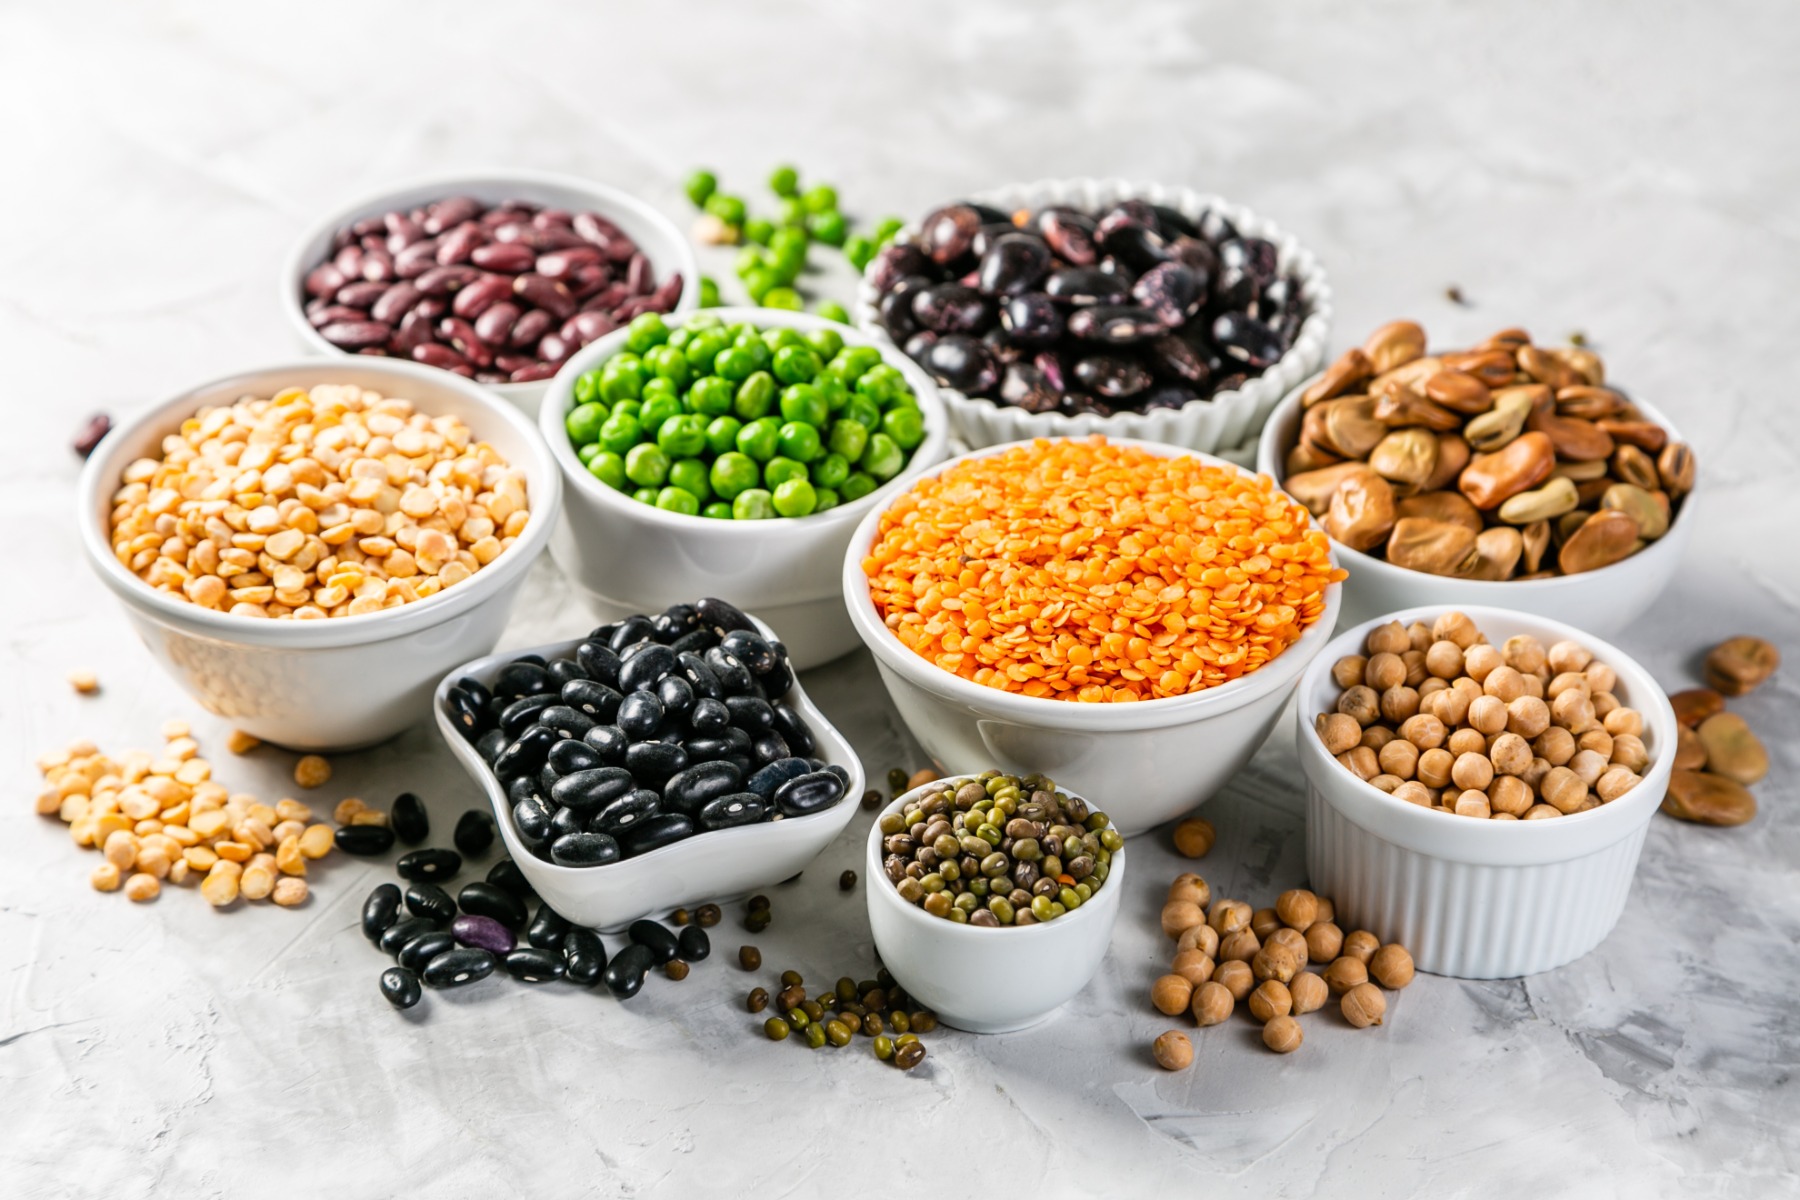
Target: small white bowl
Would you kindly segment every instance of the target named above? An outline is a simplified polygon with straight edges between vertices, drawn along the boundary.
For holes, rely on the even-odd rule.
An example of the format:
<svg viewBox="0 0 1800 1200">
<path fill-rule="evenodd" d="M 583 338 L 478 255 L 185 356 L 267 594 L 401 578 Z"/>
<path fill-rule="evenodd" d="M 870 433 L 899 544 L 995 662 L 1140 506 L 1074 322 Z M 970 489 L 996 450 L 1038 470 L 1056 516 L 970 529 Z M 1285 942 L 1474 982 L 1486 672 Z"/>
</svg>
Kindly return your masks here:
<svg viewBox="0 0 1800 1200">
<path fill-rule="evenodd" d="M 1123 835 L 1133 837 L 1203 804 L 1242 768 L 1271 731 L 1303 671 L 1329 641 L 1340 603 L 1340 584 L 1327 588 L 1324 613 L 1283 653 L 1251 674 L 1193 695 L 1109 705 L 1028 697 L 977 684 L 928 662 L 899 641 L 875 610 L 862 564 L 876 537 L 886 504 L 866 515 L 851 539 L 842 566 L 843 601 L 857 632 L 873 654 L 884 685 L 910 731 L 937 764 L 984 762 L 1003 770 L 1041 772 L 1077 794 L 1109 796 L 1105 810 Z M 1249 475 L 1254 473 L 1209 455 L 1166 444 L 1108 438 L 1165 457 L 1190 456 Z M 1005 452 L 1005 446 L 986 448 L 952 459 L 927 474 L 935 476 L 970 460 Z"/>
<path fill-rule="evenodd" d="M 1107 880 L 1082 907 L 1050 921 L 1021 927 L 982 928 L 934 917 L 900 897 L 883 869 L 879 817 L 870 829 L 866 851 L 865 893 L 872 934 L 881 962 L 905 990 L 950 1026 L 972 1033 L 1002 1033 L 1023 1029 L 1044 1020 L 1085 987 L 1103 963 L 1119 909 L 1127 857 L 1125 848 L 1113 853 Z M 899 812 L 934 784 L 929 784 L 896 798 L 881 813 Z"/>
<path fill-rule="evenodd" d="M 1035 210 L 1057 204 L 1092 212 L 1127 198 L 1170 206 L 1192 220 L 1211 210 L 1227 218 L 1242 233 L 1275 243 L 1281 273 L 1296 275 L 1311 309 L 1292 347 L 1268 370 L 1239 389 L 1224 391 L 1176 409 L 1118 413 L 1109 417 L 1032 412 L 944 387 L 940 389 L 957 438 L 976 448 L 1040 437 L 1080 436 L 1091 433 L 1169 443 L 1211 453 L 1250 441 L 1284 392 L 1323 365 L 1332 312 L 1332 294 L 1324 272 L 1312 252 L 1272 222 L 1237 204 L 1192 189 L 1111 179 L 1076 178 L 1009 185 L 974 194 L 968 199 L 1006 211 Z M 878 293 L 866 274 L 859 287 L 852 314 L 857 326 L 884 345 L 894 345 L 877 316 Z M 897 234 L 897 241 L 911 241 L 918 233 L 916 221 Z"/>
<path fill-rule="evenodd" d="M 1630 557 L 1600 570 L 1539 580 L 1478 581 L 1452 578 L 1404 568 L 1332 541 L 1340 563 L 1350 573 L 1345 585 L 1344 622 L 1358 622 L 1407 605 L 1428 604 L 1451 608 L 1473 605 L 1501 607 L 1554 618 L 1606 636 L 1628 628 L 1652 605 L 1679 569 L 1694 521 L 1690 514 L 1697 492 L 1690 492 L 1682 501 L 1666 534 Z M 1257 449 L 1257 469 L 1284 482 L 1286 454 L 1298 440 L 1302 413 L 1300 397 L 1316 376 L 1300 382 L 1282 401 L 1263 429 Z M 1671 440 L 1681 440 L 1679 432 L 1658 410 L 1634 397 L 1633 403 L 1650 419 L 1667 430 Z"/>
<path fill-rule="evenodd" d="M 596 211 L 626 233 L 651 262 L 659 282 L 678 272 L 684 285 L 673 312 L 689 312 L 699 304 L 699 267 L 692 247 L 672 221 L 650 205 L 621 190 L 569 176 L 521 169 L 494 169 L 418 180 L 386 189 L 342 207 L 313 224 L 290 250 L 280 277 L 280 305 L 304 350 L 334 357 L 356 357 L 324 340 L 304 312 L 304 282 L 308 273 L 329 257 L 335 233 L 363 218 L 423 205 L 453 196 L 468 196 L 490 205 L 514 199 L 576 211 Z M 486 384 L 528 414 L 534 414 L 550 381 Z"/>
<path fill-rule="evenodd" d="M 535 856 L 519 838 L 505 790 L 472 744 L 465 739 L 449 715 L 446 697 L 456 682 L 467 675 L 489 684 L 502 667 L 528 652 L 550 659 L 571 656 L 582 641 L 578 639 L 480 658 L 450 671 L 438 686 L 433 705 L 440 733 L 454 756 L 489 798 L 505 848 L 538 895 L 569 921 L 603 930 L 617 930 L 645 916 L 663 916 L 676 907 L 704 900 L 734 898 L 780 882 L 802 871 L 850 823 L 865 787 L 862 766 L 848 741 L 828 722 L 797 682 L 785 697 L 815 734 L 815 756 L 845 769 L 851 778 L 844 796 L 835 806 L 822 812 L 699 834 L 633 858 L 595 867 L 571 868 Z M 770 627 L 753 617 L 765 637 Z"/>
<path fill-rule="evenodd" d="M 108 434 L 89 459 L 80 478 L 77 519 L 84 551 L 101 580 L 116 594 L 152 655 L 203 708 L 266 741 L 301 750 L 345 750 L 382 742 L 424 717 L 435 681 L 456 661 L 495 645 L 530 566 L 546 546 L 560 506 L 561 480 L 547 449 L 528 419 L 484 388 L 450 373 L 400 361 L 360 356 L 338 359 L 312 359 L 249 370 L 189 388 L 139 413 Z M 347 383 L 412 400 L 424 414 L 456 416 L 526 475 L 530 520 L 516 543 L 468 579 L 430 598 L 372 614 L 312 620 L 273 620 L 212 611 L 151 587 L 117 560 L 110 541 L 111 500 L 128 463 L 158 452 L 162 439 L 203 406 L 228 405 L 247 395 L 268 396 L 284 388 Z"/>
<path fill-rule="evenodd" d="M 1305 672 L 1296 701 L 1296 741 L 1307 788 L 1307 863 L 1312 889 L 1333 898 L 1343 928 L 1364 928 L 1407 947 L 1420 971 L 1463 978 L 1511 978 L 1552 969 L 1582 956 L 1606 938 L 1622 912 L 1649 823 L 1664 797 L 1672 768 L 1676 723 L 1671 705 L 1648 672 L 1619 649 L 1585 632 L 1546 618 L 1500 608 L 1437 604 L 1401 610 L 1355 626 L 1335 639 Z M 1390 620 L 1430 622 L 1453 607 L 1467 614 L 1494 645 L 1515 634 L 1531 634 L 1547 645 L 1569 638 L 1583 645 L 1618 674 L 1617 697 L 1643 715 L 1650 764 L 1636 788 L 1587 812 L 1544 820 L 1510 822 L 1458 817 L 1402 801 L 1359 779 L 1327 753 L 1312 725 L 1318 712 L 1333 711 L 1340 691 L 1331 675 L 1331 665 L 1346 654 L 1361 653 L 1369 630 Z"/>
<path fill-rule="evenodd" d="M 843 608 L 837 567 L 859 520 L 905 488 L 946 454 L 949 424 L 934 383 L 915 363 L 890 346 L 878 346 L 886 363 L 900 370 L 917 396 L 927 434 L 900 473 L 868 496 L 804 518 L 728 521 L 673 513 L 642 503 L 596 479 L 577 458 L 565 426 L 577 377 L 622 351 L 629 331 L 621 329 L 600 339 L 571 357 L 552 382 L 539 414 L 539 426 L 566 481 L 566 508 L 552 543 L 553 557 L 604 620 L 610 620 L 705 595 L 721 595 L 766 619 L 784 644 L 796 669 L 808 669 L 853 651 L 858 641 Z M 759 308 L 722 308 L 707 310 L 728 325 L 747 321 L 761 328 L 831 329 L 851 345 L 877 344 L 847 327 L 810 314 Z"/>
</svg>

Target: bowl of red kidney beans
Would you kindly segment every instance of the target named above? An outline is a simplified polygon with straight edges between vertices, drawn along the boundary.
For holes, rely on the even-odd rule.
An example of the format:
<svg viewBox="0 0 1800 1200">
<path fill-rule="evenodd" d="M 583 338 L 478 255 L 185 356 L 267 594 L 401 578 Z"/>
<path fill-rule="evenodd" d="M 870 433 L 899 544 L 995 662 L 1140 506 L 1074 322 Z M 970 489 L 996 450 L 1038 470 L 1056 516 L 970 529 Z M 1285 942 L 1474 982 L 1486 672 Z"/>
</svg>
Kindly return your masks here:
<svg viewBox="0 0 1800 1200">
<path fill-rule="evenodd" d="M 902 349 L 938 381 L 957 436 L 974 448 L 1037 437 L 1103 434 L 1171 443 L 1206 452 L 1226 452 L 1251 442 L 1281 396 L 1323 362 L 1331 314 L 1331 291 L 1313 254 L 1269 221 L 1238 205 L 1188 189 L 1105 180 L 1078 179 L 1011 185 L 936 209 L 906 228 L 867 266 L 859 291 L 855 319 L 865 331 Z"/>
<path fill-rule="evenodd" d="M 671 220 L 636 198 L 596 183 L 544 173 L 510 171 L 430 180 L 381 192 L 340 209 L 319 222 L 294 246 L 282 277 L 282 304 L 306 348 L 314 353 L 389 355 L 452 371 L 493 387 L 528 412 L 534 412 L 549 380 L 572 353 L 644 312 L 686 312 L 698 303 L 698 267 L 691 247 Z"/>
</svg>

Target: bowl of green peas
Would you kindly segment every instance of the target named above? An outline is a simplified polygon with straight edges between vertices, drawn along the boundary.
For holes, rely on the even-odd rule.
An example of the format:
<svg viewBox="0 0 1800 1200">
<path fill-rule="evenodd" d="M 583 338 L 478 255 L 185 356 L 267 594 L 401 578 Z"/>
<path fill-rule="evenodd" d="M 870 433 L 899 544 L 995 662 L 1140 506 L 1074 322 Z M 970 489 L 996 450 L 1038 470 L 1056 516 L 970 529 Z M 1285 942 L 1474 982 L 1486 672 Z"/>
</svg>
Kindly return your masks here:
<svg viewBox="0 0 1800 1200">
<path fill-rule="evenodd" d="M 804 313 L 760 308 L 717 308 L 674 319 L 648 313 L 574 354 L 551 382 L 539 414 L 540 427 L 565 478 L 565 507 L 551 546 L 556 561 L 604 620 L 664 607 L 687 595 L 718 594 L 763 616 L 802 669 L 837 658 L 861 645 L 843 604 L 839 573 L 851 536 L 862 517 L 947 455 L 948 418 L 932 380 L 905 356 L 842 324 Z"/>
</svg>

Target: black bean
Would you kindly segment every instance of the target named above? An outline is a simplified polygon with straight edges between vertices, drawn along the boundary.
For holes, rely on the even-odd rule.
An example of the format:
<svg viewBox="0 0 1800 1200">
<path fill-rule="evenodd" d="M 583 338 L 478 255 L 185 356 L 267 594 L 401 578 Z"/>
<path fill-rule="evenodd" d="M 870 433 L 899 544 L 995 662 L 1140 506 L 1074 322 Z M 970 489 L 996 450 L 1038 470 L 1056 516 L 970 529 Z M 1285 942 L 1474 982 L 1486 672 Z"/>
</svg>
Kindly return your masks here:
<svg viewBox="0 0 1800 1200">
<path fill-rule="evenodd" d="M 432 848 L 412 851 L 401 856 L 395 864 L 397 873 L 403 878 L 412 881 L 446 880 L 452 878 L 461 870 L 462 856 L 454 850 Z"/>
<path fill-rule="evenodd" d="M 704 658 L 706 664 L 718 679 L 722 695 L 729 696 L 750 693 L 753 686 L 753 679 L 747 667 L 735 656 L 719 647 L 714 647 L 706 652 Z"/>
<path fill-rule="evenodd" d="M 486 853 L 492 845 L 495 837 L 495 827 L 492 815 L 484 810 L 470 809 L 462 814 L 453 832 L 453 841 L 459 851 L 470 858 L 478 857 Z"/>
<path fill-rule="evenodd" d="M 463 676 L 457 682 L 456 689 L 463 693 L 485 711 L 493 698 L 490 689 L 479 680 L 472 676 Z"/>
<path fill-rule="evenodd" d="M 556 808 L 550 821 L 549 841 L 569 834 L 583 832 L 586 827 L 587 814 L 572 808 Z"/>
<path fill-rule="evenodd" d="M 754 736 L 774 728 L 774 711 L 768 702 L 760 697 L 744 695 L 734 695 L 727 698 L 724 702 L 731 716 L 731 724 L 745 730 Z"/>
<path fill-rule="evenodd" d="M 517 802 L 512 809 L 514 824 L 522 838 L 530 845 L 541 843 L 550 835 L 554 812 L 549 803 L 541 795 L 533 794 Z"/>
<path fill-rule="evenodd" d="M 429 962 L 438 955 L 450 949 L 456 944 L 454 936 L 448 931 L 434 930 L 419 935 L 408 941 L 401 949 L 397 957 L 400 966 L 415 972 L 422 971 Z"/>
<path fill-rule="evenodd" d="M 563 979 L 568 969 L 566 962 L 554 952 L 534 947 L 521 947 L 509 952 L 501 961 L 503 969 L 512 977 L 523 982 L 538 983 Z"/>
<path fill-rule="evenodd" d="M 763 691 L 763 695 L 773 702 L 786 695 L 794 685 L 794 675 L 787 649 L 782 643 L 776 641 L 773 645 L 776 655 L 776 662 L 766 674 L 758 681 Z"/>
<path fill-rule="evenodd" d="M 716 797 L 741 790 L 744 782 L 742 772 L 729 762 L 711 761 L 689 766 L 670 777 L 662 791 L 663 804 L 668 809 L 693 815 L 705 804 Z"/>
<path fill-rule="evenodd" d="M 682 929 L 677 939 L 678 955 L 682 960 L 692 963 L 701 961 L 709 957 L 711 948 L 710 939 L 703 928 L 697 925 L 688 925 Z"/>
<path fill-rule="evenodd" d="M 551 860 L 558 865 L 568 867 L 593 867 L 616 861 L 620 856 L 619 844 L 609 834 L 596 832 L 574 832 L 558 837 L 551 845 Z"/>
<path fill-rule="evenodd" d="M 695 607 L 698 620 L 722 637 L 735 630 L 755 631 L 755 624 L 747 615 L 731 604 L 718 598 L 708 597 L 700 600 Z"/>
<path fill-rule="evenodd" d="M 687 752 L 681 745 L 671 742 L 646 741 L 633 744 L 627 750 L 626 767 L 640 783 L 658 787 L 689 764 Z"/>
<path fill-rule="evenodd" d="M 361 926 L 364 936 L 372 941 L 378 940 L 386 930 L 393 926 L 398 920 L 402 897 L 401 889 L 394 883 L 384 883 L 373 889 L 366 899 L 361 913 Z"/>
<path fill-rule="evenodd" d="M 977 339 L 964 334 L 949 334 L 940 338 L 928 348 L 919 364 L 943 384 L 971 394 L 979 394 L 992 389 L 999 380 L 999 367 L 990 349 Z"/>
<path fill-rule="evenodd" d="M 623 764 L 625 752 L 630 743 L 630 737 L 616 725 L 599 725 L 588 731 L 583 740 L 588 745 L 599 752 L 603 762 L 613 765 Z"/>
<path fill-rule="evenodd" d="M 339 828 L 335 835 L 336 846 L 347 853 L 355 855 L 374 856 L 384 854 L 394 846 L 395 833 L 390 827 L 374 825 L 353 825 Z"/>
<path fill-rule="evenodd" d="M 776 700 L 772 705 L 774 716 L 774 728 L 783 738 L 795 754 L 804 755 L 813 753 L 816 747 L 816 741 L 810 728 L 794 707 L 783 700 Z"/>
<path fill-rule="evenodd" d="M 1213 321 L 1212 332 L 1214 341 L 1229 358 L 1264 370 L 1278 361 L 1284 350 L 1281 338 L 1268 325 L 1245 314 L 1228 312 L 1220 315 Z"/>
<path fill-rule="evenodd" d="M 712 734 L 722 731 L 730 724 L 731 712 L 722 701 L 708 696 L 697 700 L 688 716 L 690 727 L 696 732 Z"/>
<path fill-rule="evenodd" d="M 734 754 L 734 746 L 727 737 L 690 737 L 684 740 L 683 744 L 691 763 L 726 760 Z"/>
<path fill-rule="evenodd" d="M 567 978 L 584 986 L 591 986 L 598 981 L 608 962 L 608 955 L 600 935 L 593 930 L 585 927 L 576 926 L 570 928 L 564 939 L 562 951 L 567 967 Z"/>
<path fill-rule="evenodd" d="M 1069 267 L 1052 272 L 1044 284 L 1043 292 L 1054 300 L 1069 305 L 1080 307 L 1120 303 L 1128 297 L 1128 284 L 1117 275 L 1097 268 L 1085 267 Z"/>
<path fill-rule="evenodd" d="M 540 726 L 534 725 L 524 730 L 499 756 L 494 763 L 495 776 L 504 782 L 536 772 L 544 763 L 550 747 L 560 738 L 553 730 Z"/>
<path fill-rule="evenodd" d="M 546 707 L 537 716 L 538 726 L 552 730 L 562 739 L 580 739 L 599 722 L 585 713 L 567 705 L 557 704 Z"/>
<path fill-rule="evenodd" d="M 468 740 L 477 740 L 488 724 L 487 704 L 485 700 L 479 700 L 459 685 L 451 689 L 446 698 L 446 706 L 449 710 L 452 721 Z"/>
<path fill-rule="evenodd" d="M 607 987 L 618 998 L 627 999 L 635 995 L 641 988 L 645 977 L 653 964 L 653 956 L 648 947 L 634 943 L 622 949 L 607 965 L 604 974 Z"/>
<path fill-rule="evenodd" d="M 679 675 L 671 674 L 659 680 L 655 686 L 656 694 L 667 715 L 685 716 L 695 707 L 696 697 L 692 685 Z"/>
<path fill-rule="evenodd" d="M 415 972 L 399 967 L 392 967 L 383 971 L 380 977 L 380 988 L 382 996 L 397 1009 L 411 1008 L 418 1003 L 422 996 L 422 990 L 419 978 Z"/>
<path fill-rule="evenodd" d="M 617 687 L 619 674 L 619 658 L 616 652 L 600 641 L 591 640 L 582 643 L 577 652 L 577 660 L 591 681 Z M 565 702 L 570 702 L 565 694 Z"/>
<path fill-rule="evenodd" d="M 560 658 L 550 662 L 546 669 L 553 685 L 559 692 L 571 682 L 587 680 L 586 672 L 575 660 Z"/>
<path fill-rule="evenodd" d="M 473 882 L 464 886 L 457 895 L 459 905 L 465 913 L 491 917 L 515 932 L 526 926 L 528 916 L 524 902 L 518 895 L 488 882 Z"/>
<path fill-rule="evenodd" d="M 827 771 L 817 771 L 788 780 L 777 789 L 774 799 L 775 805 L 784 815 L 795 817 L 821 811 L 834 805 L 845 793 L 845 783 L 836 775 Z"/>
<path fill-rule="evenodd" d="M 649 619 L 638 614 L 620 622 L 608 642 L 611 651 L 622 654 L 625 649 L 654 637 L 654 627 Z"/>
<path fill-rule="evenodd" d="M 768 802 L 751 792 L 735 792 L 715 797 L 701 806 L 697 813 L 697 821 L 702 829 L 713 830 L 758 823 L 765 819 L 769 811 Z"/>
<path fill-rule="evenodd" d="M 620 672 L 620 690 L 628 694 L 652 687 L 665 676 L 674 671 L 676 663 L 674 655 L 666 646 L 652 643 L 644 645 L 637 653 L 624 657 Z"/>
<path fill-rule="evenodd" d="M 741 661 L 754 675 L 763 675 L 775 668 L 778 659 L 775 650 L 769 641 L 756 632 L 748 630 L 736 630 L 724 635 L 718 648 Z"/>
<path fill-rule="evenodd" d="M 429 837 L 429 819 L 425 807 L 418 796 L 410 792 L 402 792 L 394 801 L 390 809 L 390 822 L 398 838 L 410 845 L 416 845 Z"/>
<path fill-rule="evenodd" d="M 590 718 L 591 725 L 609 723 L 615 718 L 623 698 L 623 694 L 604 683 L 592 680 L 575 680 L 564 686 L 560 695 L 562 704 Z"/>
<path fill-rule="evenodd" d="M 816 758 L 808 761 L 813 763 L 816 770 L 822 770 L 834 775 L 841 781 L 847 790 L 850 785 L 850 776 L 848 770 L 839 764 L 826 764 Z"/>
<path fill-rule="evenodd" d="M 650 852 L 691 836 L 696 830 L 692 819 L 683 814 L 664 813 L 649 817 L 639 822 L 619 839 L 621 847 L 627 857 L 633 857 Z"/>
<path fill-rule="evenodd" d="M 465 947 L 448 950 L 434 957 L 424 968 L 423 979 L 428 986 L 443 988 L 462 986 L 483 979 L 492 973 L 497 963 L 495 956 L 485 949 Z"/>
<path fill-rule="evenodd" d="M 676 604 L 650 619 L 656 638 L 665 644 L 673 641 L 699 627 L 697 612 L 694 606 L 686 604 Z"/>
<path fill-rule="evenodd" d="M 687 633 L 669 644 L 671 651 L 678 654 L 687 653 L 699 653 L 716 644 L 719 638 L 711 629 L 701 628 Z"/>
<path fill-rule="evenodd" d="M 458 914 L 455 901 L 443 888 L 429 882 L 414 882 L 406 889 L 405 900 L 407 909 L 416 916 L 439 922 L 448 923 Z"/>
<path fill-rule="evenodd" d="M 477 751 L 485 762 L 492 766 L 509 743 L 509 741 L 504 732 L 497 728 L 486 730 L 475 743 Z"/>
<path fill-rule="evenodd" d="M 547 767 L 559 777 L 580 771 L 595 769 L 607 764 L 600 751 L 583 740 L 564 739 L 553 745 L 547 757 Z M 614 728 L 609 725 L 600 728 Z"/>
<path fill-rule="evenodd" d="M 777 733 L 771 730 L 762 733 L 753 739 L 751 750 L 753 761 L 759 764 L 765 764 L 790 756 L 791 750 L 785 740 Z"/>
<path fill-rule="evenodd" d="M 396 956 L 404 946 L 415 938 L 438 929 L 436 922 L 423 918 L 408 918 L 397 922 L 384 931 L 376 941 L 382 952 Z"/>
<path fill-rule="evenodd" d="M 678 949 L 677 934 L 655 920 L 645 918 L 634 922 L 629 926 L 628 935 L 633 944 L 646 947 L 651 951 L 653 965 L 661 965 L 677 957 Z"/>
<path fill-rule="evenodd" d="M 516 863 L 506 857 L 492 867 L 485 878 L 487 882 L 517 896 L 523 900 L 530 897 L 534 892 Z"/>
<path fill-rule="evenodd" d="M 569 922 L 554 911 L 548 903 L 540 903 L 528 929 L 526 939 L 531 946 L 544 950 L 561 951 L 570 928 Z"/>
<path fill-rule="evenodd" d="M 664 714 L 661 704 L 653 692 L 633 692 L 624 699 L 616 719 L 617 726 L 635 741 L 650 737 L 662 722 Z"/>
<path fill-rule="evenodd" d="M 793 779 L 806 774 L 812 769 L 804 758 L 790 757 L 774 761 L 761 768 L 748 778 L 746 789 L 764 800 L 772 802 L 778 788 Z"/>
<path fill-rule="evenodd" d="M 536 794 L 548 795 L 559 779 L 560 773 L 546 761 L 545 765 L 541 767 L 534 777 Z M 529 790 L 524 794 L 532 794 Z"/>
<path fill-rule="evenodd" d="M 551 790 L 550 800 L 556 804 L 584 813 L 589 813 L 633 789 L 636 783 L 633 773 L 624 767 L 607 766 L 574 772 L 559 779 Z"/>
<path fill-rule="evenodd" d="M 697 697 L 718 699 L 724 695 L 724 690 L 715 672 L 700 654 L 684 652 L 677 655 L 677 669 L 693 689 Z"/>
<path fill-rule="evenodd" d="M 497 696 L 513 698 L 523 697 L 551 690 L 549 674 L 541 663 L 533 663 L 522 657 L 504 666 L 496 676 L 492 689 Z"/>
<path fill-rule="evenodd" d="M 636 824 L 660 811 L 660 801 L 656 793 L 647 789 L 634 789 L 610 802 L 589 817 L 586 824 L 587 829 L 617 837 Z"/>
</svg>

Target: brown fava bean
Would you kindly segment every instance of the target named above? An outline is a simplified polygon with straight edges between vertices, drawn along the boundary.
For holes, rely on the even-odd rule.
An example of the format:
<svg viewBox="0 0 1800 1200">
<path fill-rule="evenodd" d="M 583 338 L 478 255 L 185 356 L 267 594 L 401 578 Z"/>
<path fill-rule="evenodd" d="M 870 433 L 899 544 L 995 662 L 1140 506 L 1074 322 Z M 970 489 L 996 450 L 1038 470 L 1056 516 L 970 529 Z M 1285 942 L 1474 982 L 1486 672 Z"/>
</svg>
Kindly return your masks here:
<svg viewBox="0 0 1800 1200">
<path fill-rule="evenodd" d="M 1721 712 L 1709 718 L 1698 727 L 1697 735 L 1706 752 L 1706 769 L 1712 773 L 1745 785 L 1755 784 L 1767 775 L 1769 766 L 1768 755 L 1761 742 L 1737 713 Z"/>
<path fill-rule="evenodd" d="M 1366 472 L 1345 480 L 1332 494 L 1323 524 L 1328 535 L 1353 549 L 1367 550 L 1386 540 L 1396 521 L 1394 489 L 1387 480 L 1374 472 Z"/>
<path fill-rule="evenodd" d="M 1419 517 L 1396 519 L 1387 544 L 1387 560 L 1404 568 L 1442 576 L 1462 576 L 1479 558 L 1477 533 L 1465 525 Z"/>
<path fill-rule="evenodd" d="M 1694 731 L 1686 725 L 1677 725 L 1677 746 L 1673 761 L 1674 769 L 1696 771 L 1706 768 L 1707 755 L 1704 745 Z"/>
<path fill-rule="evenodd" d="M 1709 688 L 1693 688 L 1670 694 L 1669 699 L 1677 720 L 1683 726 L 1693 729 L 1706 719 L 1724 710 L 1724 698 L 1719 692 Z"/>
<path fill-rule="evenodd" d="M 1378 375 L 1402 366 L 1424 356 L 1426 347 L 1426 336 L 1422 327 L 1415 322 L 1400 320 L 1383 325 L 1370 334 L 1361 349 L 1373 372 Z"/>
<path fill-rule="evenodd" d="M 1754 818 L 1757 810 L 1756 801 L 1747 788 L 1733 780 L 1706 772 L 1675 769 L 1671 773 L 1667 792 L 1661 806 L 1663 813 L 1685 821 L 1720 826 L 1740 825 Z"/>
<path fill-rule="evenodd" d="M 1427 379 L 1424 386 L 1426 396 L 1442 406 L 1467 415 L 1478 415 L 1492 406 L 1492 399 L 1489 388 L 1476 376 L 1460 369 L 1443 369 Z"/>
<path fill-rule="evenodd" d="M 1375 373 L 1372 364 L 1361 348 L 1352 348 L 1341 355 L 1302 393 L 1302 407 L 1309 408 L 1321 402 L 1341 395 L 1367 380 Z"/>
<path fill-rule="evenodd" d="M 1637 524 L 1628 513 L 1607 509 L 1595 513 L 1582 522 L 1569 536 L 1559 551 L 1558 564 L 1564 574 L 1577 574 L 1609 566 L 1635 553 L 1642 545 Z"/>
<path fill-rule="evenodd" d="M 1680 442 L 1672 442 L 1662 450 L 1657 460 L 1658 477 L 1664 488 L 1673 498 L 1681 498 L 1693 489 L 1696 472 L 1695 458 L 1690 447 Z"/>
<path fill-rule="evenodd" d="M 1477 455 L 1459 477 L 1458 488 L 1479 510 L 1494 509 L 1509 498 L 1534 487 L 1548 477 L 1555 462 L 1555 451 L 1549 438 L 1540 432 L 1529 432 L 1521 435 L 1503 449 L 1493 453 Z"/>
<path fill-rule="evenodd" d="M 1367 465 L 1361 462 L 1341 462 L 1334 465 L 1289 476 L 1283 484 L 1283 490 L 1304 506 L 1316 518 L 1322 518 L 1329 509 L 1332 497 L 1339 487 L 1348 480 L 1373 473 Z"/>
<path fill-rule="evenodd" d="M 1740 696 L 1749 693 L 1766 681 L 1779 668 L 1780 656 L 1775 646 L 1764 639 L 1740 635 L 1721 643 L 1708 653 L 1704 665 L 1704 675 L 1708 684 L 1718 693 L 1729 696 Z"/>
<path fill-rule="evenodd" d="M 1438 438 L 1428 431 L 1417 427 L 1395 430 L 1384 437 L 1369 454 L 1369 466 L 1383 479 L 1415 492 L 1435 473 L 1438 451 Z"/>
</svg>

